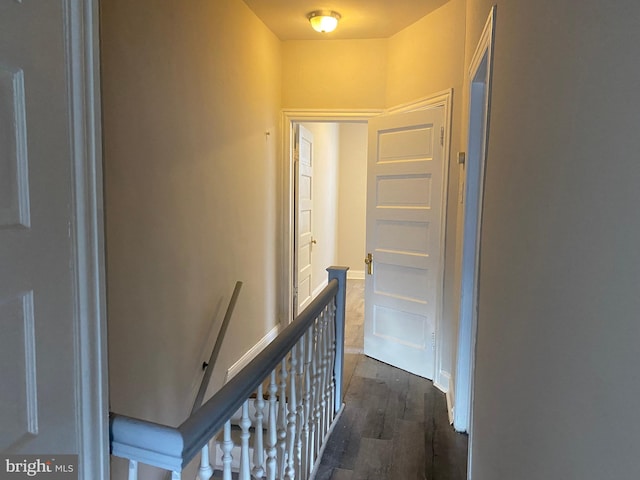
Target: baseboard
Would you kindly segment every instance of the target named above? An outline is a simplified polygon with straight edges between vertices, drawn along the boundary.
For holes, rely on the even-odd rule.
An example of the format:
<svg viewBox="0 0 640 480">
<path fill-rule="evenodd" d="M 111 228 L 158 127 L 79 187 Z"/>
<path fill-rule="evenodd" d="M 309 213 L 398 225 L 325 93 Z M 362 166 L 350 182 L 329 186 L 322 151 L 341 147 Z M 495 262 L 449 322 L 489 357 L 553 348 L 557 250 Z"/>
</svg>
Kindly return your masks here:
<svg viewBox="0 0 640 480">
<path fill-rule="evenodd" d="M 453 394 L 453 386 L 451 377 L 450 373 L 445 371 L 441 370 L 434 381 L 434 386 L 444 393 L 445 393 L 447 405 L 447 410 L 450 424 L 453 424 L 453 407 L 454 403 Z"/>
<path fill-rule="evenodd" d="M 228 369 L 225 378 L 225 383 L 235 376 L 238 373 L 247 365 L 267 346 L 279 335 L 280 325 L 276 326 L 270 331 L 250 349 L 237 361 Z"/>
<path fill-rule="evenodd" d="M 438 374 L 437 373 L 433 382 L 435 387 L 444 393 L 446 393 L 450 390 L 451 382 L 451 377 L 450 373 L 443 370 L 440 370 Z"/>
<path fill-rule="evenodd" d="M 449 389 L 446 394 L 446 398 L 447 410 L 449 421 L 450 424 L 453 425 L 454 417 L 454 406 L 453 393 L 452 389 Z"/>
<path fill-rule="evenodd" d="M 321 283 L 318 287 L 316 287 L 312 293 L 312 298 L 316 298 L 324 289 L 327 285 L 328 283 L 329 282 L 325 280 L 325 281 Z"/>
<path fill-rule="evenodd" d="M 347 273 L 347 279 L 360 280 L 364 280 L 365 278 L 365 274 L 364 270 L 352 270 L 350 269 Z"/>
</svg>

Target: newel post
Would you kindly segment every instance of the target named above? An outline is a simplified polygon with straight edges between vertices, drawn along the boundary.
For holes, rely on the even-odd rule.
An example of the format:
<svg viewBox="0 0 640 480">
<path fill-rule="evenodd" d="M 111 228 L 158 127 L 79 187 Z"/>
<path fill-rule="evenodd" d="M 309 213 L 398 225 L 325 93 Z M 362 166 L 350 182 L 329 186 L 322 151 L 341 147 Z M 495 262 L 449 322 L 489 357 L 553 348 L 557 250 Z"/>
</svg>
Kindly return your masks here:
<svg viewBox="0 0 640 480">
<path fill-rule="evenodd" d="M 345 318 L 346 296 L 347 272 L 350 267 L 332 266 L 327 269 L 329 282 L 334 279 L 338 279 L 338 291 L 336 295 L 335 330 L 335 339 L 336 345 L 334 370 L 335 384 L 335 397 L 334 408 L 336 413 L 341 409 L 343 401 L 343 378 L 344 356 Z"/>
</svg>

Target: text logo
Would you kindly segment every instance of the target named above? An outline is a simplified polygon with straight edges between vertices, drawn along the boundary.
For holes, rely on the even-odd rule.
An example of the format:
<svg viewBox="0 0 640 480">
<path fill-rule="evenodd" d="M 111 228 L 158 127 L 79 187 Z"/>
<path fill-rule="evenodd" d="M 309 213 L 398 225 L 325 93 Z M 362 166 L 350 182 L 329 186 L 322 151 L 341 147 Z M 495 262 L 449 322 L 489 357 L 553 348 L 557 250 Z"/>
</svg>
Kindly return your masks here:
<svg viewBox="0 0 640 480">
<path fill-rule="evenodd" d="M 0 480 L 40 479 L 53 480 L 78 480 L 78 455 L 0 455 Z"/>
</svg>

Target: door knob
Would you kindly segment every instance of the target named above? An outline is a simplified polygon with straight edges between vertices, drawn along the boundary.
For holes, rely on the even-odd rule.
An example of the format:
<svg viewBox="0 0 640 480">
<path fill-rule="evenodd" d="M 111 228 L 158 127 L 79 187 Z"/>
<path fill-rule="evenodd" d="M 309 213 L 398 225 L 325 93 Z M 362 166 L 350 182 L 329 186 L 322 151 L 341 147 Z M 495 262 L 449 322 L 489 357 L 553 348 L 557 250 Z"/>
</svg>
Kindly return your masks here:
<svg viewBox="0 0 640 480">
<path fill-rule="evenodd" d="M 366 259 L 365 257 L 364 261 L 367 266 L 367 273 L 370 275 L 374 274 L 373 273 L 373 258 L 371 253 L 368 253 Z"/>
<path fill-rule="evenodd" d="M 317 240 L 313 238 L 311 240 L 312 245 L 313 244 L 317 244 Z"/>
</svg>

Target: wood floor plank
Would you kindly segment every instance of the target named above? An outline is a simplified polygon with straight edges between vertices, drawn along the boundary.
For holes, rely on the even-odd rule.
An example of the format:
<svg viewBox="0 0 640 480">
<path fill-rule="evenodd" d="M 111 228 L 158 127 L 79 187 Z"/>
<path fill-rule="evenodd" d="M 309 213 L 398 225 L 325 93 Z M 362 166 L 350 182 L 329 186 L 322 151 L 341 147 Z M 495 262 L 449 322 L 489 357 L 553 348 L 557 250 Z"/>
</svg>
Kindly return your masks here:
<svg viewBox="0 0 640 480">
<path fill-rule="evenodd" d="M 353 471 L 351 470 L 346 470 L 338 468 L 334 468 L 330 480 L 352 480 L 353 476 Z"/>
<path fill-rule="evenodd" d="M 366 411 L 360 408 L 347 404 L 339 420 L 325 449 L 321 464 L 333 468 L 340 468 L 353 470 L 359 453 L 362 433 L 366 423 Z"/>
<path fill-rule="evenodd" d="M 376 379 L 378 374 L 378 368 L 377 363 L 381 363 L 374 360 L 368 357 L 363 357 L 362 361 L 358 363 L 355 373 L 355 375 L 366 378 Z"/>
<path fill-rule="evenodd" d="M 355 468 L 353 472 L 352 480 L 382 480 L 393 479 L 389 475 L 392 457 L 392 441 L 369 438 L 362 438 L 359 452 Z"/>
<path fill-rule="evenodd" d="M 423 480 L 427 478 L 424 469 L 426 444 L 424 442 L 424 424 L 421 422 L 408 421 L 400 419 L 396 419 L 396 425 L 393 443 L 392 463 L 390 469 L 390 477 L 395 479 L 416 480 Z"/>
</svg>

